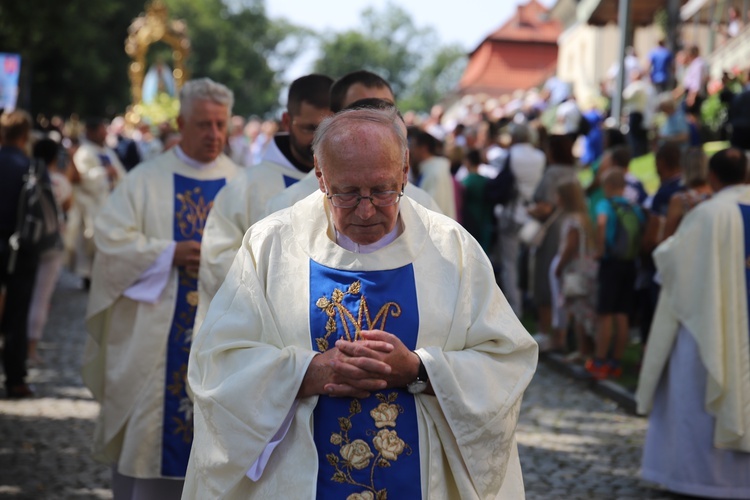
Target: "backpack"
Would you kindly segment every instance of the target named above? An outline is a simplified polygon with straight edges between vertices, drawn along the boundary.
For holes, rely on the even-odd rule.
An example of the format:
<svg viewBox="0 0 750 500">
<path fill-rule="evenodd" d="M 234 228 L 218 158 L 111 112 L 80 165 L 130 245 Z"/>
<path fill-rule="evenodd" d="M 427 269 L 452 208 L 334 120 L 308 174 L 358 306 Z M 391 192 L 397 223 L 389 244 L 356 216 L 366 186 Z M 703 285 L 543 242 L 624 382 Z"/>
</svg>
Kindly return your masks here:
<svg viewBox="0 0 750 500">
<path fill-rule="evenodd" d="M 493 207 L 498 204 L 503 205 L 510 204 L 517 196 L 517 188 L 515 176 L 511 168 L 510 161 L 510 151 L 508 151 L 501 169 L 498 174 L 494 179 L 490 179 L 486 184 L 485 189 L 485 200 Z"/>
<path fill-rule="evenodd" d="M 61 229 L 58 211 L 48 176 L 44 175 L 45 167 L 43 160 L 33 159 L 19 197 L 16 230 L 10 238 L 9 242 L 11 251 L 8 264 L 8 272 L 13 273 L 18 253 L 23 252 L 39 255 L 47 250 L 60 246 L 62 242 L 60 234 Z"/>
<path fill-rule="evenodd" d="M 628 203 L 616 202 L 609 200 L 616 214 L 616 227 L 614 239 L 608 247 L 607 252 L 609 256 L 617 260 L 627 261 L 631 261 L 637 258 L 640 252 L 641 237 L 643 230 L 643 223 L 639 217 L 634 207 Z"/>
</svg>

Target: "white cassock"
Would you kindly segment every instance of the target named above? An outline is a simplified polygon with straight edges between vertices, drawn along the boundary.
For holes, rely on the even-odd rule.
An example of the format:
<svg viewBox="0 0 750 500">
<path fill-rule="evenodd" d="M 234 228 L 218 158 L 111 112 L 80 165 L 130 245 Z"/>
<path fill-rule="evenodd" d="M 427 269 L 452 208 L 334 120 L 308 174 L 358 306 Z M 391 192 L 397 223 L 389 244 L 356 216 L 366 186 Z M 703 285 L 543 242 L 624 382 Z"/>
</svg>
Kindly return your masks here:
<svg viewBox="0 0 750 500">
<path fill-rule="evenodd" d="M 439 206 L 442 213 L 454 219 L 457 219 L 457 212 L 455 194 L 455 187 L 450 170 L 450 163 L 448 159 L 440 156 L 434 156 L 420 163 L 419 168 L 419 177 L 417 183 L 418 186 L 429 194 Z"/>
<path fill-rule="evenodd" d="M 287 188 L 270 199 L 267 205 L 265 214 L 269 215 L 285 208 L 290 207 L 297 202 L 300 201 L 319 189 L 318 179 L 313 170 L 297 183 Z M 404 189 L 404 194 L 418 203 L 431 210 L 441 213 L 440 209 L 431 196 L 421 189 L 410 183 L 407 183 Z"/>
<path fill-rule="evenodd" d="M 187 377 L 195 400 L 195 439 L 182 498 L 348 498 L 373 498 L 385 494 L 390 498 L 523 498 L 524 490 L 515 436 L 522 395 L 534 372 L 539 348 L 514 315 L 496 284 L 491 265 L 478 243 L 455 221 L 424 208 L 405 197 L 400 203 L 401 234 L 386 246 L 371 253 L 353 253 L 337 245 L 324 194 L 318 191 L 291 207 L 268 217 L 248 230 L 230 272 L 210 306 L 205 322 L 194 340 Z M 313 355 L 332 346 L 337 338 L 351 338 L 360 329 L 379 328 L 394 334 L 422 357 L 436 396 L 422 394 L 414 396 L 399 388 L 382 390 L 365 399 L 318 397 L 295 399 Z M 268 456 L 267 444 L 276 446 Z"/>
<path fill-rule="evenodd" d="M 78 275 L 86 278 L 90 278 L 94 254 L 93 240 L 94 230 L 94 221 L 107 199 L 112 189 L 124 178 L 127 173 L 113 150 L 106 147 L 101 147 L 90 141 L 83 139 L 73 158 L 74 165 L 80 177 L 80 182 L 73 185 L 74 193 L 74 203 L 70 214 L 67 228 L 68 234 L 66 238 L 75 253 L 74 270 Z M 109 163 L 114 167 L 118 174 L 117 179 L 110 179 L 105 165 Z"/>
<path fill-rule="evenodd" d="M 636 398 L 639 413 L 650 413 L 642 470 L 643 478 L 661 484 L 673 491 L 694 496 L 724 498 L 750 498 L 750 350 L 748 318 L 748 271 L 750 264 L 750 187 L 734 186 L 723 190 L 688 213 L 675 235 L 657 248 L 654 258 L 663 284 L 640 374 Z"/>
<path fill-rule="evenodd" d="M 94 439 L 94 456 L 104 462 L 118 465 L 119 474 L 137 478 L 183 478 L 192 437 L 192 406 L 185 393 L 185 379 L 194 316 L 197 303 L 197 277 L 172 265 L 176 242 L 188 240 L 199 241 L 214 195 L 239 169 L 224 155 L 202 168 L 190 166 L 178 157 L 177 147 L 131 171 L 109 198 L 96 221 L 95 239 L 97 251 L 87 313 L 88 340 L 83 365 L 83 379 L 101 406 Z"/>
<path fill-rule="evenodd" d="M 248 228 L 265 216 L 267 202 L 275 195 L 302 179 L 307 174 L 294 167 L 279 149 L 275 140 L 271 140 L 265 152 L 261 163 L 246 168 L 218 194 L 207 222 L 205 231 L 206 237 L 201 249 L 200 288 L 201 305 L 198 316 L 202 318 L 209 303 L 221 285 L 241 244 L 244 235 Z"/>
</svg>

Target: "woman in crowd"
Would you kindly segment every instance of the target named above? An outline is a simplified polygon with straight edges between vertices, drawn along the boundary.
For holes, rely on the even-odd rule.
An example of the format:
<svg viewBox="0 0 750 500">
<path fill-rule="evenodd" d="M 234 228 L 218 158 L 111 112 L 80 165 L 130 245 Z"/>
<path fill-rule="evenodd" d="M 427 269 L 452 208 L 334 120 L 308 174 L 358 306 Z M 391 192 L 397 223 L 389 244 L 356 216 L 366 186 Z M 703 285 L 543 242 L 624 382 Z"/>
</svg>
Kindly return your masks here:
<svg viewBox="0 0 750 500">
<path fill-rule="evenodd" d="M 683 217 L 694 207 L 711 196 L 712 191 L 707 181 L 708 169 L 707 157 L 701 148 L 689 148 L 686 153 L 683 162 L 683 180 L 686 190 L 673 196 L 669 203 L 661 242 L 675 233 Z"/>
<path fill-rule="evenodd" d="M 550 135 L 548 143 L 548 166 L 533 196 L 534 205 L 528 208 L 529 215 L 541 223 L 541 228 L 533 242 L 532 253 L 533 276 L 531 281 L 533 299 L 538 311 L 538 334 L 534 337 L 540 345 L 540 350 L 559 349 L 562 345 L 553 345 L 551 341 L 552 298 L 548 271 L 559 247 L 559 243 L 561 222 L 559 218 L 560 213 L 556 204 L 557 190 L 560 185 L 566 182 L 578 182 L 575 173 L 575 159 L 572 152 L 573 138 L 568 135 Z"/>
<path fill-rule="evenodd" d="M 568 329 L 568 320 L 573 319 L 576 336 L 576 351 L 566 358 L 570 362 L 582 361 L 592 354 L 596 322 L 595 299 L 596 263 L 592 257 L 595 246 L 595 237 L 583 190 L 578 181 L 569 181 L 558 185 L 557 198 L 561 213 L 560 243 L 557 254 L 553 260 L 550 269 L 550 280 L 553 291 L 553 300 L 557 307 L 553 307 L 554 346 L 565 346 Z"/>
<path fill-rule="evenodd" d="M 47 321 L 51 297 L 58 279 L 63 261 L 64 255 L 61 238 L 60 245 L 44 252 L 40 257 L 38 270 L 36 276 L 28 320 L 28 361 L 33 364 L 39 364 L 42 360 L 38 353 L 38 345 Z M 40 160 L 45 164 L 50 177 L 54 197 L 58 207 L 58 213 L 62 219 L 63 215 L 70 207 L 72 200 L 72 185 L 66 176 L 58 168 L 60 146 L 53 139 L 45 138 L 36 142 L 33 147 L 33 154 L 35 159 Z M 61 223 L 61 237 L 63 232 Z"/>
</svg>

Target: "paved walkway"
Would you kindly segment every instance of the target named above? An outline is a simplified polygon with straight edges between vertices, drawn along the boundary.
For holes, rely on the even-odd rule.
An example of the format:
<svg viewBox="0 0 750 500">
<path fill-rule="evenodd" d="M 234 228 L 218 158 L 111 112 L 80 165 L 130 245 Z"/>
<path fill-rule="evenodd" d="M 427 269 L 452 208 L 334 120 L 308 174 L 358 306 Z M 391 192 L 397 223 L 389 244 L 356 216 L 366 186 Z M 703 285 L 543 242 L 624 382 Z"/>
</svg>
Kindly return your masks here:
<svg viewBox="0 0 750 500">
<path fill-rule="evenodd" d="M 29 499 L 75 499 L 82 500 L 111 498 L 108 468 L 94 462 L 88 452 L 98 406 L 80 382 L 79 369 L 85 336 L 83 323 L 86 295 L 72 276 L 64 274 L 53 299 L 50 321 L 40 350 L 46 364 L 30 370 L 30 381 L 36 386 L 37 398 L 21 401 L 0 400 L 0 498 Z M 623 413 L 614 403 L 590 392 L 584 384 L 576 382 L 541 365 L 525 397 L 518 437 L 528 499 L 611 499 L 676 498 L 647 487 L 637 479 L 646 420 Z"/>
</svg>

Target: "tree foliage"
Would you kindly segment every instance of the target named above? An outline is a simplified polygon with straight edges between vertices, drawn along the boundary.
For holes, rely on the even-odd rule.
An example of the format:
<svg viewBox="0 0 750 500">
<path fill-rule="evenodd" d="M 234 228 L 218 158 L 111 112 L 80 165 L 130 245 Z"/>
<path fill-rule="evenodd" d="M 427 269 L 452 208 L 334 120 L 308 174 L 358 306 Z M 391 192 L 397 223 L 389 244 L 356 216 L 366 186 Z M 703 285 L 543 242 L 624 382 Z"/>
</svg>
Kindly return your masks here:
<svg viewBox="0 0 750 500">
<path fill-rule="evenodd" d="M 101 1 L 73 0 L 58 1 L 40 0 L 25 0 L 21 2 L 0 2 L 0 51 L 20 53 L 22 57 L 22 69 L 19 105 L 35 112 L 92 115 L 110 115 L 123 112 L 130 101 L 130 84 L 127 73 L 129 59 L 123 49 L 129 23 L 145 10 L 145 0 L 113 0 Z M 265 114 L 276 106 L 282 83 L 271 63 L 287 65 L 301 49 L 310 32 L 286 22 L 274 22 L 266 17 L 263 0 L 163 0 L 169 9 L 170 17 L 186 20 L 193 53 L 186 62 L 192 77 L 207 76 L 228 86 L 235 92 L 235 110 L 242 114 Z"/>
<path fill-rule="evenodd" d="M 433 29 L 418 28 L 404 10 L 389 3 L 380 10 L 370 8 L 362 12 L 362 28 L 323 36 L 285 21 L 269 19 L 266 14 L 264 0 L 164 0 L 172 19 L 185 19 L 193 50 L 186 63 L 192 77 L 206 76 L 225 84 L 235 92 L 235 111 L 240 114 L 266 115 L 277 109 L 280 91 L 288 82 L 283 81 L 283 73 L 312 42 L 319 40 L 321 54 L 314 66 L 315 71 L 338 77 L 354 70 L 365 68 L 381 75 L 391 83 L 400 101 L 416 109 L 426 109 L 454 86 L 460 75 L 455 73 L 464 58 L 460 48 L 441 46 Z M 123 48 L 130 22 L 145 10 L 146 0 L 63 0 L 0 1 L 0 51 L 22 54 L 19 106 L 36 113 L 110 116 L 124 112 L 130 101 L 130 84 L 127 71 L 130 61 Z M 147 60 L 151 63 L 160 49 L 155 45 Z"/>
<path fill-rule="evenodd" d="M 465 52 L 458 46 L 441 46 L 434 30 L 430 28 L 418 28 L 405 10 L 389 2 L 382 10 L 367 8 L 361 15 L 362 27 L 357 30 L 351 30 L 322 37 L 319 56 L 314 65 L 314 70 L 336 78 L 359 69 L 366 69 L 382 76 L 391 84 L 402 108 L 426 110 L 456 86 L 465 65 Z"/>
</svg>

